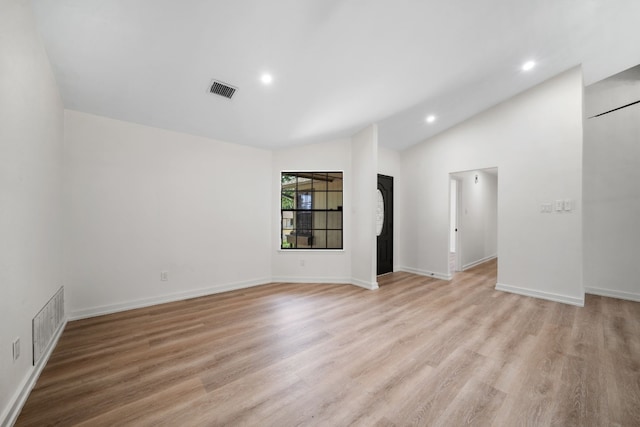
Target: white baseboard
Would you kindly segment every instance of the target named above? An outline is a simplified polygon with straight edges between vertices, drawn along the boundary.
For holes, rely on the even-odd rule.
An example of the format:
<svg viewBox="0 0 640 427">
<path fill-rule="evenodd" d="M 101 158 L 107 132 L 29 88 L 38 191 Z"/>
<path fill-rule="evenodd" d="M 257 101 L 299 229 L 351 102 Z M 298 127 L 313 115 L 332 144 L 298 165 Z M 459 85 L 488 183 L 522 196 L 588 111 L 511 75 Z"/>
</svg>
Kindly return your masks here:
<svg viewBox="0 0 640 427">
<path fill-rule="evenodd" d="M 309 284 L 317 283 L 322 284 L 350 284 L 370 290 L 378 289 L 378 282 L 369 282 L 360 280 L 355 278 L 333 277 L 300 277 L 283 276 L 279 277 L 273 277 L 272 282 L 292 283 Z"/>
<path fill-rule="evenodd" d="M 640 294 L 636 293 L 632 293 L 621 291 L 606 289 L 590 287 L 585 287 L 585 293 L 602 296 L 620 299 L 638 302 L 640 302 Z"/>
<path fill-rule="evenodd" d="M 69 320 L 76 320 L 114 313 L 128 310 L 152 306 L 154 305 L 178 301 L 210 295 L 225 292 L 271 283 L 271 279 L 264 278 L 248 281 L 225 284 L 212 287 L 199 289 L 183 292 L 148 298 L 128 302 L 90 308 L 71 312 L 69 316 Z"/>
<path fill-rule="evenodd" d="M 373 282 L 369 282 L 360 280 L 355 278 L 351 278 L 350 283 L 353 285 L 364 288 L 370 290 L 380 289 L 379 288 L 377 281 Z"/>
<path fill-rule="evenodd" d="M 5 410 L 0 418 L 0 425 L 4 426 L 13 426 L 17 420 L 20 413 L 39 377 L 47 363 L 67 323 L 67 319 L 65 318 L 54 334 L 52 339 L 47 348 L 36 365 L 32 368 L 29 376 L 27 376 L 11 399 Z"/>
<path fill-rule="evenodd" d="M 470 263 L 465 265 L 463 265 L 462 270 L 464 271 L 494 259 L 497 258 L 497 255 L 492 255 L 487 257 L 486 257 L 476 261 Z"/>
<path fill-rule="evenodd" d="M 399 266 L 398 269 L 400 271 L 411 273 L 423 276 L 431 277 L 442 280 L 446 280 L 448 281 L 452 279 L 453 275 L 428 271 L 404 266 Z"/>
<path fill-rule="evenodd" d="M 327 284 L 347 284 L 351 283 L 351 279 L 346 277 L 306 277 L 284 276 L 272 277 L 271 282 L 291 283 L 310 284 L 316 283 Z"/>
<path fill-rule="evenodd" d="M 577 298 L 568 296 L 545 292 L 519 287 L 498 283 L 494 286 L 496 290 L 527 296 L 573 305 L 583 307 L 584 305 L 584 298 Z"/>
<path fill-rule="evenodd" d="M 350 284 L 369 289 L 378 289 L 378 282 L 366 282 L 351 278 L 337 277 L 275 277 L 222 285 L 190 291 L 137 300 L 128 302 L 95 307 L 71 312 L 68 317 L 68 320 L 77 320 L 109 314 L 166 303 L 231 291 L 277 282 L 290 283 L 323 283 Z"/>
</svg>

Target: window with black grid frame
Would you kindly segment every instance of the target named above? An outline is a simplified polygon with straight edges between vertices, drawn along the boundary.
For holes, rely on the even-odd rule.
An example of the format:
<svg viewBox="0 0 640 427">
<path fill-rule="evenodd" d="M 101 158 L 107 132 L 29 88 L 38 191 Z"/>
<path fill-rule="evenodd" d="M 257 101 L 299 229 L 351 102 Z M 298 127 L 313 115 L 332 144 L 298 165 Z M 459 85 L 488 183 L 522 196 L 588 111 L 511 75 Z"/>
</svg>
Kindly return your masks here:
<svg viewBox="0 0 640 427">
<path fill-rule="evenodd" d="M 281 249 L 343 249 L 343 172 L 323 172 L 290 171 L 281 173 Z"/>
</svg>

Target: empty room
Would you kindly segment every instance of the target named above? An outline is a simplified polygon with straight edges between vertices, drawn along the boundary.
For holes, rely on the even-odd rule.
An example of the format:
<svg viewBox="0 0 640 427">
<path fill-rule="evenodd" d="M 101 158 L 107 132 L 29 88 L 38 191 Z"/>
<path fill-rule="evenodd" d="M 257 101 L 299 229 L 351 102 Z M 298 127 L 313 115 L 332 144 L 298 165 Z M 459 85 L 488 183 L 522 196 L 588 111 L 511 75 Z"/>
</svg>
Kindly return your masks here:
<svg viewBox="0 0 640 427">
<path fill-rule="evenodd" d="M 0 425 L 333 426 L 552 426 L 640 426 L 640 43 L 640 2 L 634 0 L 452 1 L 313 0 L 257 1 L 0 0 Z"/>
</svg>

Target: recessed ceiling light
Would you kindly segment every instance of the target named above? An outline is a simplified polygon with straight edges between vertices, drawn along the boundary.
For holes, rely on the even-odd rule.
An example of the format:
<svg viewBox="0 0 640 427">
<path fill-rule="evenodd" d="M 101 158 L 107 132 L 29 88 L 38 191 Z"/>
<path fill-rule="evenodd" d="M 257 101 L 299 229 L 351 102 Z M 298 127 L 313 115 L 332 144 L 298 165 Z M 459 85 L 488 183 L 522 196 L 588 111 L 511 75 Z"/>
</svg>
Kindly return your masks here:
<svg viewBox="0 0 640 427">
<path fill-rule="evenodd" d="M 272 83 L 273 79 L 272 75 L 265 73 L 264 75 L 263 73 L 260 79 L 263 84 L 268 85 Z"/>
<path fill-rule="evenodd" d="M 522 70 L 524 71 L 528 71 L 534 68 L 536 64 L 534 61 L 526 61 L 522 66 Z"/>
<path fill-rule="evenodd" d="M 433 115 L 428 115 L 430 116 L 426 117 L 426 122 L 429 123 L 433 123 L 436 119 L 437 118 Z"/>
</svg>

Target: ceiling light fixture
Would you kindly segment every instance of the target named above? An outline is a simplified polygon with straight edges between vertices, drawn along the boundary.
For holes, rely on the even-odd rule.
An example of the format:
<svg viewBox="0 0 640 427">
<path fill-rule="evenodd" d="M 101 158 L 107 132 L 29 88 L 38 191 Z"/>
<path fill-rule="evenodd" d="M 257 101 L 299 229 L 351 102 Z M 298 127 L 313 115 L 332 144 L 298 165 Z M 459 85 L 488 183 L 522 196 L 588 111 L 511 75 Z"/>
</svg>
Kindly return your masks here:
<svg viewBox="0 0 640 427">
<path fill-rule="evenodd" d="M 522 66 L 522 70 L 524 71 L 528 71 L 534 68 L 536 64 L 534 61 L 526 61 Z"/>
<path fill-rule="evenodd" d="M 429 123 L 433 123 L 436 119 L 437 118 L 433 115 L 429 115 L 426 119 L 426 122 Z"/>
<path fill-rule="evenodd" d="M 262 75 L 260 79 L 263 84 L 268 85 L 272 83 L 273 79 L 272 75 L 266 73 Z"/>
</svg>

